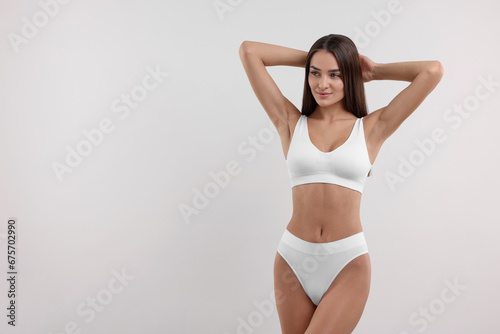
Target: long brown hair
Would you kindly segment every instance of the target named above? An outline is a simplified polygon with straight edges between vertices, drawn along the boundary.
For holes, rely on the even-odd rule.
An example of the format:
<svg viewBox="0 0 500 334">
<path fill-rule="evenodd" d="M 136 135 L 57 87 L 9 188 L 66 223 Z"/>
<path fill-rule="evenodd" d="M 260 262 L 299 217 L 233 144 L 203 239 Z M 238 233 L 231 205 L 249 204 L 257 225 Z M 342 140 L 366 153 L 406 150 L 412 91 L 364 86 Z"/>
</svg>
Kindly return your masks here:
<svg viewBox="0 0 500 334">
<path fill-rule="evenodd" d="M 344 85 L 344 108 L 359 118 L 367 115 L 367 108 L 360 60 L 358 51 L 353 41 L 349 38 L 343 35 L 335 34 L 330 34 L 320 38 L 314 43 L 309 51 L 305 67 L 305 77 L 303 98 L 302 109 L 301 113 L 308 116 L 316 109 L 317 103 L 312 94 L 308 81 L 311 58 L 317 51 L 322 50 L 329 52 L 336 58 Z"/>
</svg>

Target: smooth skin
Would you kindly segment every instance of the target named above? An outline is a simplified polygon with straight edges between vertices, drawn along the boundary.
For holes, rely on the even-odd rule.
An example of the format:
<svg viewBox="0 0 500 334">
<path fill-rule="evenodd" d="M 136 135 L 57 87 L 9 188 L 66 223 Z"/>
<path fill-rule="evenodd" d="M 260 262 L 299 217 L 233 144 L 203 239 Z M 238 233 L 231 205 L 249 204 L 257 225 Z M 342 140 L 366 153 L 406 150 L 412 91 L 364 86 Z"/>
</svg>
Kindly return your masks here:
<svg viewBox="0 0 500 334">
<path fill-rule="evenodd" d="M 283 334 L 347 334 L 352 332 L 359 322 L 369 295 L 371 276 L 371 264 L 369 254 L 360 255 L 345 266 L 328 289 L 318 306 L 312 303 L 289 266 L 277 252 L 274 267 L 274 283 L 277 309 Z M 440 61 L 420 61 L 389 63 L 376 63 L 364 55 L 360 55 L 364 82 L 375 80 L 397 80 L 411 82 L 388 105 L 364 116 L 364 129 L 369 158 L 373 164 L 382 145 L 415 110 L 433 90 L 442 78 L 444 71 Z M 287 228 L 291 233 L 309 242 L 320 243 L 335 241 L 363 231 L 360 219 L 361 192 L 337 185 L 324 183 L 312 183 L 292 187 L 293 213 Z M 301 113 L 282 93 L 265 68 L 278 65 L 305 67 L 307 52 L 282 46 L 252 41 L 244 41 L 239 48 L 240 58 L 253 90 L 264 109 L 280 135 L 284 155 L 286 159 L 294 130 Z M 327 51 L 318 51 L 313 55 L 308 79 L 311 90 L 318 106 L 308 118 L 308 128 L 311 141 L 316 148 L 323 152 L 333 151 L 346 141 L 357 117 L 345 109 L 343 102 L 344 95 L 342 73 L 329 71 L 339 68 L 335 57 Z M 319 92 L 332 93 L 326 97 L 320 97 Z"/>
</svg>

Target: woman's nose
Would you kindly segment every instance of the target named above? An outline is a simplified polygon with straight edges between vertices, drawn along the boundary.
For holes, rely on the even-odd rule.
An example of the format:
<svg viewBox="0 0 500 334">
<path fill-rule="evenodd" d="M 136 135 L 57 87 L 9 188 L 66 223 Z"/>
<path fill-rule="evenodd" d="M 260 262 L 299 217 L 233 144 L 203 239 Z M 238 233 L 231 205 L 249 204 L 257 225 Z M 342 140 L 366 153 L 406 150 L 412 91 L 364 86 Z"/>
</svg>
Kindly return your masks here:
<svg viewBox="0 0 500 334">
<path fill-rule="evenodd" d="M 323 89 L 328 87 L 328 81 L 327 77 L 324 76 L 321 80 L 320 78 L 319 84 L 320 88 L 322 88 Z"/>
</svg>

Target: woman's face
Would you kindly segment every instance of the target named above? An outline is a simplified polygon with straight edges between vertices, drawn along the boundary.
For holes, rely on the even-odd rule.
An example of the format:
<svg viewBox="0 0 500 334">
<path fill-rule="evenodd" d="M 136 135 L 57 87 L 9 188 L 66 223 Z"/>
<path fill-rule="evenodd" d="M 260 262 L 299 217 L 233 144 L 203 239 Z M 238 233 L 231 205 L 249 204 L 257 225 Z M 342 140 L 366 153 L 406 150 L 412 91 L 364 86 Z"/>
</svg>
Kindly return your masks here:
<svg viewBox="0 0 500 334">
<path fill-rule="evenodd" d="M 336 58 L 329 52 L 320 49 L 319 51 L 315 52 L 311 59 L 308 80 L 311 91 L 318 105 L 325 107 L 336 103 L 340 101 L 344 98 L 344 85 Z M 326 93 L 324 95 L 319 93 Z"/>
</svg>

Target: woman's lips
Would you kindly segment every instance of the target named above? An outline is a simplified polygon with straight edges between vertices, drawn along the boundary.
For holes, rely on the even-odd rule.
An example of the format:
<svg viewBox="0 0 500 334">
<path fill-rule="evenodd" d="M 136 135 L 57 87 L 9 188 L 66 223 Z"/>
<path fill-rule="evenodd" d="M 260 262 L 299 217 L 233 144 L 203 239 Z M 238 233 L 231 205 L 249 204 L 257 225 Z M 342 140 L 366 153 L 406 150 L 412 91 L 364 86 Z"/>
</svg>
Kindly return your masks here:
<svg viewBox="0 0 500 334">
<path fill-rule="evenodd" d="M 327 97 L 331 95 L 331 93 L 318 93 L 319 96 L 323 98 Z"/>
</svg>

